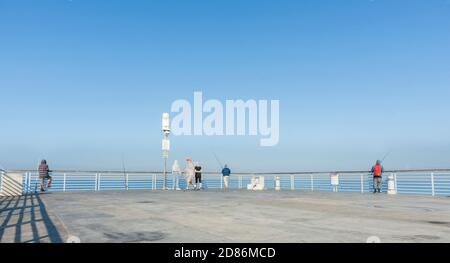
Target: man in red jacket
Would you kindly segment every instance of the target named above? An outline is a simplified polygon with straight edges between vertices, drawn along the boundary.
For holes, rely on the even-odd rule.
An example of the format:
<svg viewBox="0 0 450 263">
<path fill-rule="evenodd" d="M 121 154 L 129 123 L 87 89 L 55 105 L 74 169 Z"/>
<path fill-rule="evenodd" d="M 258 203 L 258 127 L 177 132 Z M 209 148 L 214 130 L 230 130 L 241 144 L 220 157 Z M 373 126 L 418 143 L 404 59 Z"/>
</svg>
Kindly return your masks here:
<svg viewBox="0 0 450 263">
<path fill-rule="evenodd" d="M 381 165 L 381 161 L 378 160 L 374 166 L 373 166 L 371 171 L 373 175 L 373 181 L 374 193 L 381 193 L 382 177 L 384 170 L 383 166 Z"/>
</svg>

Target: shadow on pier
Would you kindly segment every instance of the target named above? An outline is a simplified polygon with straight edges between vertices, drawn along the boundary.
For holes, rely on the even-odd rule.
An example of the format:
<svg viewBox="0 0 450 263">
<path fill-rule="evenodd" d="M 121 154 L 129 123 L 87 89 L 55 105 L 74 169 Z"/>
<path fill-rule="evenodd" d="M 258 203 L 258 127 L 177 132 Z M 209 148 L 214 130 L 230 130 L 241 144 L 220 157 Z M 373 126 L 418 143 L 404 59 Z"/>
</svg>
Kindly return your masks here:
<svg viewBox="0 0 450 263">
<path fill-rule="evenodd" d="M 30 193 L 20 196 L 0 196 L 0 243 L 63 243 L 63 235 L 59 229 L 63 229 L 62 224 L 53 222 L 56 220 L 51 216 L 50 216 L 44 203 L 38 193 Z"/>
</svg>

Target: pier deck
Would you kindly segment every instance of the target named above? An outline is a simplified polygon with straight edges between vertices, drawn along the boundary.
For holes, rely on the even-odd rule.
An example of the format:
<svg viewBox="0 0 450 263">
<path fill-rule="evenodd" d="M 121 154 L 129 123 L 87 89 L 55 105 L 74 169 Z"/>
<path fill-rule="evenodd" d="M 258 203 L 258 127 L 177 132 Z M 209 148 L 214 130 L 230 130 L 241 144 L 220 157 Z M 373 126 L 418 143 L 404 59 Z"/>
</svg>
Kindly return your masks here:
<svg viewBox="0 0 450 263">
<path fill-rule="evenodd" d="M 24 203 L 24 197 L 10 201 L 2 197 L 0 219 L 2 223 L 0 242 L 24 242 L 28 241 L 45 242 L 56 242 L 65 241 L 69 235 L 77 236 L 83 242 L 181 242 L 185 243 L 210 242 L 365 242 L 369 237 L 376 236 L 383 242 L 450 242 L 450 198 L 444 197 L 408 196 L 404 195 L 390 196 L 383 194 L 329 193 L 312 193 L 292 191 L 277 192 L 273 191 L 260 192 L 234 191 L 224 193 L 216 191 L 201 192 L 143 191 L 56 192 L 29 197 Z"/>
</svg>

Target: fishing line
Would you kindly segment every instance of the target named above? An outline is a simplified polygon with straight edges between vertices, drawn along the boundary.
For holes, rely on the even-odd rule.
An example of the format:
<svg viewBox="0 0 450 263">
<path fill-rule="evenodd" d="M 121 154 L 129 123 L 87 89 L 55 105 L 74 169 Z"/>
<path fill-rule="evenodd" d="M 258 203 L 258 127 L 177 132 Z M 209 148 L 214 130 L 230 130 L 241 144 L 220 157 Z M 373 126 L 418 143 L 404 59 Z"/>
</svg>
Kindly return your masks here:
<svg viewBox="0 0 450 263">
<path fill-rule="evenodd" d="M 225 168 L 224 167 L 222 164 L 222 163 L 214 151 L 212 151 L 215 158 L 218 163 L 219 164 L 221 169 Z"/>
</svg>

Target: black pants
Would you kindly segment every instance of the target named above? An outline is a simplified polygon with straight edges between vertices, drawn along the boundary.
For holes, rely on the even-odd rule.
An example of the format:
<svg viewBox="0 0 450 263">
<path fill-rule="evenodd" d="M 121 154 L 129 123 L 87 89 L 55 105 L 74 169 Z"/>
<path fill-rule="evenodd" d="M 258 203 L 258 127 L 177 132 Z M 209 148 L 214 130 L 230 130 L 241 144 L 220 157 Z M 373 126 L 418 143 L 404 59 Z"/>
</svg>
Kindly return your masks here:
<svg viewBox="0 0 450 263">
<path fill-rule="evenodd" d="M 200 174 L 195 174 L 195 183 L 202 183 L 202 175 Z"/>
</svg>

